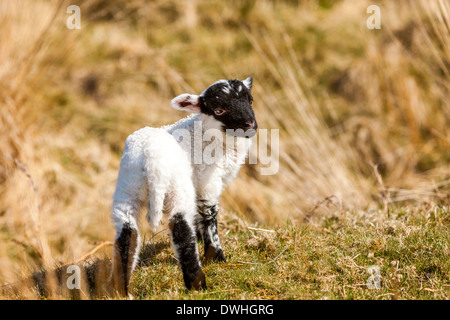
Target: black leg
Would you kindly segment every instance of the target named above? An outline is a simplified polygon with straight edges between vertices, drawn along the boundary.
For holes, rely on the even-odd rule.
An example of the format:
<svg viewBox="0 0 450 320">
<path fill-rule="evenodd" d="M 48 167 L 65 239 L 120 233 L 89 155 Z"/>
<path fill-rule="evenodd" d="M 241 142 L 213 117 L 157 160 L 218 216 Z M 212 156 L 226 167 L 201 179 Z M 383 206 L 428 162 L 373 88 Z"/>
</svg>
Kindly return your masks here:
<svg viewBox="0 0 450 320">
<path fill-rule="evenodd" d="M 217 229 L 217 224 L 218 204 L 208 205 L 206 200 L 197 200 L 197 206 L 198 214 L 196 220 L 196 225 L 197 233 L 201 235 L 201 239 L 203 240 L 205 249 L 204 254 L 206 261 L 213 260 L 221 261 L 226 262 L 220 242 Z"/>
<path fill-rule="evenodd" d="M 186 220 L 183 214 L 177 212 L 171 219 L 169 223 L 169 227 L 171 234 L 173 249 L 176 255 L 183 274 L 183 276 L 186 288 L 191 289 L 206 289 L 206 283 L 205 276 L 201 268 L 199 258 L 195 234 L 193 229 Z"/>
<path fill-rule="evenodd" d="M 132 227 L 129 223 L 125 223 L 122 228 L 114 244 L 113 259 L 113 279 L 115 288 L 120 295 L 128 295 L 128 288 L 132 273 L 137 261 L 139 246 L 139 233 L 137 229 Z"/>
</svg>

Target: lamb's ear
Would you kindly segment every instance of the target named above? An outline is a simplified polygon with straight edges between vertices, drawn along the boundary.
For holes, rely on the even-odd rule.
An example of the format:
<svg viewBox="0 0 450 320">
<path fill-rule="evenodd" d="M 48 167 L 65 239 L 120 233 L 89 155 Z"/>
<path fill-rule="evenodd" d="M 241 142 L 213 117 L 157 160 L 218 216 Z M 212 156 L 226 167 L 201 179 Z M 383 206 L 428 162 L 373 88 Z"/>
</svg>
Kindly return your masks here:
<svg viewBox="0 0 450 320">
<path fill-rule="evenodd" d="M 251 90 L 253 81 L 252 77 L 249 77 L 243 81 L 243 84 L 250 90 Z"/>
<path fill-rule="evenodd" d="M 194 95 L 185 93 L 178 96 L 172 99 L 170 103 L 173 108 L 179 110 L 181 110 L 189 112 L 200 112 L 200 98 L 198 95 Z"/>
</svg>

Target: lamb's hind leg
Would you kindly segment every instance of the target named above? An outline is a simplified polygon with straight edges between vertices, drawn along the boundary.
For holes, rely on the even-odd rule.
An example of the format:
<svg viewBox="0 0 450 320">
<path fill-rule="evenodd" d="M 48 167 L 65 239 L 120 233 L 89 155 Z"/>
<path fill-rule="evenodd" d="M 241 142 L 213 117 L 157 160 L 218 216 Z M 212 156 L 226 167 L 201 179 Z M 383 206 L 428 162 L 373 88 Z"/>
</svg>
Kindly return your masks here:
<svg viewBox="0 0 450 320">
<path fill-rule="evenodd" d="M 204 254 L 206 261 L 213 260 L 221 261 L 226 262 L 220 242 L 217 229 L 217 224 L 218 204 L 209 205 L 206 200 L 197 200 L 197 210 L 198 214 L 196 220 L 196 225 L 197 233 L 200 234 L 202 239 L 204 243 Z"/>
<path fill-rule="evenodd" d="M 183 213 L 175 213 L 170 219 L 169 226 L 173 249 L 175 253 L 182 271 L 185 285 L 188 289 L 206 289 L 206 283 L 205 276 L 201 268 L 200 264 L 197 244 L 193 227 L 188 221 Z"/>
<path fill-rule="evenodd" d="M 140 246 L 140 236 L 134 211 L 126 211 L 125 213 L 119 208 L 115 206 L 113 210 L 113 219 L 115 223 L 117 234 L 114 245 L 112 260 L 113 268 L 112 270 L 113 284 L 116 291 L 119 295 L 128 295 L 129 285 L 132 273 L 137 263 Z"/>
</svg>

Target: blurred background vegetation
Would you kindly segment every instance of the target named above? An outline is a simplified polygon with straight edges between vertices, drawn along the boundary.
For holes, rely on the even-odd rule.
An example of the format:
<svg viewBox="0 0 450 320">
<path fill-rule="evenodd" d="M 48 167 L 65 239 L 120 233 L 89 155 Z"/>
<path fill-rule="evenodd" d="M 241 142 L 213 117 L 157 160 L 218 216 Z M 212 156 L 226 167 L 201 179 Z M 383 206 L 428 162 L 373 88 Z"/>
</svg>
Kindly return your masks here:
<svg viewBox="0 0 450 320">
<path fill-rule="evenodd" d="M 247 164 L 222 196 L 222 215 L 230 213 L 245 217 L 256 223 L 274 225 L 288 221 L 298 224 L 315 224 L 343 209 L 390 208 L 392 204 L 415 206 L 430 202 L 448 204 L 450 176 L 450 59 L 450 2 L 442 0 L 423 1 L 269 0 L 216 1 L 190 0 L 88 0 L 82 1 L 0 0 L 0 266 L 1 282 L 25 274 L 32 268 L 73 261 L 104 241 L 111 241 L 115 235 L 109 215 L 123 144 L 129 134 L 145 126 L 159 126 L 176 121 L 186 115 L 170 108 L 169 102 L 174 96 L 186 92 L 198 94 L 217 79 L 254 77 L 254 108 L 260 128 L 279 129 L 280 143 L 271 150 L 279 159 L 279 173 L 269 176 L 260 175 L 261 164 Z M 381 8 L 381 30 L 368 30 L 366 8 L 373 3 Z M 81 30 L 69 30 L 66 25 L 68 6 L 73 4 L 81 7 Z"/>
</svg>

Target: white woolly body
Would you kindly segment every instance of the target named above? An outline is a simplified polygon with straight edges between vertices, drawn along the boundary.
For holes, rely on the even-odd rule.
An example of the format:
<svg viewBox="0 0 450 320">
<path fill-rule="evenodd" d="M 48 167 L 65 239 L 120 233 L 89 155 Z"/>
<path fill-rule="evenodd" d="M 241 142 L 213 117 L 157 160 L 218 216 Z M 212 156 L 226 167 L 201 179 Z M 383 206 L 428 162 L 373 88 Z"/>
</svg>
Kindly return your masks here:
<svg viewBox="0 0 450 320">
<path fill-rule="evenodd" d="M 219 135 L 214 135 L 215 140 L 202 142 L 202 137 L 194 136 L 194 127 L 200 125 L 203 133 L 210 129 L 220 129 L 221 123 L 210 116 L 199 113 L 182 119 L 174 124 L 158 128 L 145 127 L 135 132 L 127 138 L 122 156 L 116 189 L 113 198 L 113 207 L 112 218 L 119 235 L 124 223 L 130 223 L 136 229 L 137 213 L 141 205 L 147 204 L 148 210 L 147 219 L 152 229 L 156 230 L 164 211 L 171 217 L 175 214 L 180 212 L 186 215 L 186 220 L 191 224 L 196 214 L 196 199 L 201 199 L 211 203 L 217 203 L 221 193 L 226 184 L 235 177 L 240 167 L 244 163 L 250 147 L 251 140 L 243 137 L 230 137 L 221 131 Z M 214 162 L 210 164 L 196 161 L 192 149 L 195 143 L 201 143 L 201 150 L 210 149 L 216 144 L 221 145 L 223 152 L 214 155 Z M 177 139 L 177 135 L 180 131 L 190 133 L 191 139 Z M 227 139 L 231 139 L 234 143 L 226 143 Z"/>
</svg>

